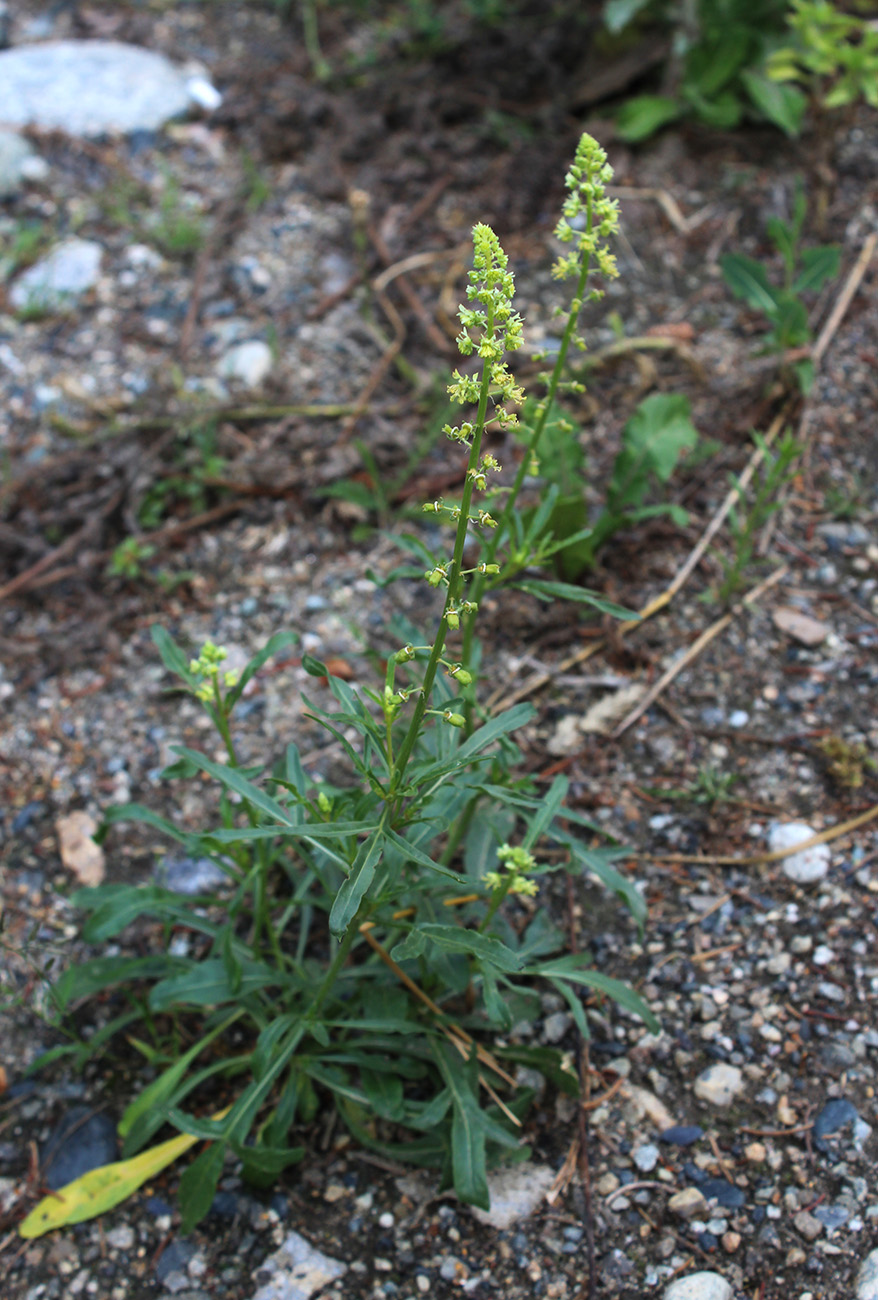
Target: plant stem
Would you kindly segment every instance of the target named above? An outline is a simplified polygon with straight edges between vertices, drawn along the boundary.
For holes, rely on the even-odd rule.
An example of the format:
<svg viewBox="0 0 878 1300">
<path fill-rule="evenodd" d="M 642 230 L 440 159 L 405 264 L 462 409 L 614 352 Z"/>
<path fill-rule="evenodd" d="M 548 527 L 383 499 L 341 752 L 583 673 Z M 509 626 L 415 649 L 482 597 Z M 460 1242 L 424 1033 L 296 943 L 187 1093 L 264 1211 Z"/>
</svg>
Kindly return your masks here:
<svg viewBox="0 0 878 1300">
<path fill-rule="evenodd" d="M 474 474 L 479 466 L 491 379 L 491 368 L 486 361 L 483 366 L 478 407 L 457 527 L 444 607 L 421 687 L 418 701 L 407 732 L 393 767 L 389 784 L 391 796 L 398 797 L 406 767 L 418 738 L 443 651 L 448 628 L 448 610 L 458 602 L 463 581 L 462 568 L 469 521 L 469 512 L 475 485 Z M 488 332 L 493 328 L 493 308 L 488 311 Z M 467 622 L 468 627 L 474 622 L 471 617 Z"/>
</svg>

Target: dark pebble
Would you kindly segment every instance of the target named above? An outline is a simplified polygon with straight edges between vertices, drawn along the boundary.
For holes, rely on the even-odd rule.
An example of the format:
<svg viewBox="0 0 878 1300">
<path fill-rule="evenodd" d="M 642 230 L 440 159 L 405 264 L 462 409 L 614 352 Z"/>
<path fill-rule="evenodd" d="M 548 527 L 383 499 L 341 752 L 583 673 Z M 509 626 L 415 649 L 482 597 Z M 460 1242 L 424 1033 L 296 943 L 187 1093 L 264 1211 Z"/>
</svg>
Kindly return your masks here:
<svg viewBox="0 0 878 1300">
<path fill-rule="evenodd" d="M 26 803 L 16 814 L 11 821 L 11 834 L 19 834 L 25 830 L 35 818 L 45 810 L 45 804 L 38 801 Z"/>
<path fill-rule="evenodd" d="M 161 1197 L 157 1196 L 150 1196 L 144 1203 L 144 1208 L 146 1212 L 155 1217 L 159 1217 L 165 1215 L 171 1215 L 173 1212 L 173 1207 L 165 1200 Z"/>
<path fill-rule="evenodd" d="M 706 1178 L 698 1184 L 699 1189 L 707 1200 L 715 1199 L 720 1206 L 724 1208 L 736 1209 L 744 1206 L 746 1202 L 745 1192 L 734 1184 L 723 1178 Z"/>
<path fill-rule="evenodd" d="M 697 1243 L 702 1250 L 710 1252 L 716 1250 L 718 1243 L 717 1239 L 711 1232 L 704 1232 L 697 1235 Z"/>
<path fill-rule="evenodd" d="M 849 1125 L 853 1127 L 859 1118 L 858 1113 L 852 1103 L 845 1098 L 834 1098 L 827 1102 L 815 1119 L 813 1129 L 813 1135 L 815 1146 L 821 1151 L 826 1153 L 829 1149 L 829 1143 L 824 1139 Z"/>
<path fill-rule="evenodd" d="M 235 1193 L 228 1191 L 218 1191 L 215 1195 L 211 1204 L 209 1213 L 216 1217 L 224 1219 L 234 1219 L 239 1209 L 239 1198 Z"/>
<path fill-rule="evenodd" d="M 691 1145 L 703 1137 L 703 1129 L 699 1126 L 693 1125 L 691 1126 L 674 1126 L 663 1131 L 660 1135 L 660 1141 L 673 1145 L 685 1147 Z"/>
<path fill-rule="evenodd" d="M 196 1246 L 189 1241 L 178 1239 L 170 1243 L 160 1256 L 155 1268 L 156 1279 L 161 1282 L 171 1273 L 175 1271 L 185 1271 L 186 1265 L 195 1253 Z"/>
<path fill-rule="evenodd" d="M 57 1190 L 92 1170 L 118 1159 L 116 1127 L 112 1119 L 104 1113 L 94 1113 L 90 1108 L 79 1106 L 69 1110 L 47 1142 L 40 1157 L 44 1181 L 49 1190 Z"/>
</svg>

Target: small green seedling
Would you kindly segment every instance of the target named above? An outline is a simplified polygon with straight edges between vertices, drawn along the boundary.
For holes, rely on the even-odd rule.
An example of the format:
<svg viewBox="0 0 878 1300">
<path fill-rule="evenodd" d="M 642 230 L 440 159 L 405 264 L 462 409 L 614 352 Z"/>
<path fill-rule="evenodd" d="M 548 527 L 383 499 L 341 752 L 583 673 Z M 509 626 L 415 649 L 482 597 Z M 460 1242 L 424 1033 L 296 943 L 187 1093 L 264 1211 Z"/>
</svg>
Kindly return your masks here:
<svg viewBox="0 0 878 1300">
<path fill-rule="evenodd" d="M 807 345 L 812 337 L 803 295 L 817 292 L 839 273 L 840 249 L 836 244 L 801 249 L 801 238 L 807 211 L 807 202 L 801 182 L 796 187 L 791 220 L 787 221 L 776 216 L 767 221 L 766 232 L 783 261 L 783 279 L 780 285 L 771 282 L 765 264 L 742 254 L 730 253 L 720 258 L 723 279 L 735 297 L 742 299 L 752 308 L 763 313 L 772 326 L 765 336 L 765 350 L 781 354 Z M 814 364 L 810 358 L 796 360 L 792 367 L 798 387 L 806 394 L 810 391 L 814 377 Z"/>
<path fill-rule="evenodd" d="M 763 452 L 763 461 L 756 477 L 755 489 L 748 503 L 746 490 L 734 476 L 731 481 L 739 500 L 729 514 L 729 526 L 734 552 L 731 558 L 720 557 L 724 575 L 718 590 L 718 599 L 726 604 L 742 588 L 746 571 L 752 562 L 759 533 L 780 506 L 779 495 L 783 486 L 793 477 L 795 463 L 802 451 L 801 445 L 788 430 L 774 449 L 770 449 L 760 434 L 753 432 L 753 439 Z"/>
</svg>

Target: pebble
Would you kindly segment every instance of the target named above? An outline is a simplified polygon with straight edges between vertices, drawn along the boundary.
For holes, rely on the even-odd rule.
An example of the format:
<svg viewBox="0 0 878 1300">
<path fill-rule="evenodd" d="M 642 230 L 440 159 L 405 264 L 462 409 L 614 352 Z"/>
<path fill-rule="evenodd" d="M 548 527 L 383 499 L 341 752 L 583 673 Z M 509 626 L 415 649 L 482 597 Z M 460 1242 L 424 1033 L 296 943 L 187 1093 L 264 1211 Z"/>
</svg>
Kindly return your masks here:
<svg viewBox="0 0 878 1300">
<path fill-rule="evenodd" d="M 47 1141 L 41 1155 L 41 1178 L 49 1190 L 58 1190 L 91 1170 L 116 1161 L 118 1154 L 116 1127 L 111 1118 L 103 1112 L 95 1113 L 90 1107 L 78 1106 L 70 1109 Z"/>
<path fill-rule="evenodd" d="M 2 119 L 7 126 L 35 126 L 44 130 L 61 130 L 71 135 L 92 136 L 156 129 L 171 119 L 186 112 L 191 101 L 186 76 L 163 56 L 138 46 L 112 41 L 91 40 L 87 41 L 62 40 L 19 46 L 0 53 L 0 83 L 3 87 Z"/>
<path fill-rule="evenodd" d="M 99 277 L 103 248 L 96 242 L 72 237 L 60 243 L 45 257 L 26 270 L 15 282 L 9 294 L 10 303 L 17 311 L 32 310 L 47 313 L 63 312 L 73 306 L 96 284 Z"/>
<path fill-rule="evenodd" d="M 795 1214 L 793 1218 L 793 1224 L 797 1231 L 808 1241 L 813 1241 L 823 1233 L 824 1226 L 822 1222 L 808 1211 L 802 1210 Z"/>
<path fill-rule="evenodd" d="M 237 383 L 248 388 L 258 388 L 270 374 L 273 366 L 273 357 L 271 349 L 263 340 L 249 340 L 233 347 L 225 353 L 219 364 L 217 372 L 219 378 Z"/>
<path fill-rule="evenodd" d="M 230 878 L 212 859 L 187 857 L 179 858 L 168 856 L 156 868 L 156 880 L 159 885 L 175 893 L 187 896 L 193 896 L 203 893 L 211 893 L 229 883 Z"/>
<path fill-rule="evenodd" d="M 574 1022 L 572 1016 L 566 1012 L 558 1011 L 546 1017 L 543 1024 L 543 1039 L 550 1043 L 558 1043 L 568 1031 Z"/>
<path fill-rule="evenodd" d="M 0 198 L 10 198 L 17 194 L 25 181 L 45 180 L 49 170 L 47 163 L 34 152 L 29 143 L 15 132 L 0 129 Z"/>
<path fill-rule="evenodd" d="M 850 1126 L 855 1143 L 863 1131 L 870 1128 L 861 1119 L 854 1105 L 847 1098 L 831 1098 L 823 1107 L 815 1119 L 813 1129 L 814 1144 L 819 1151 L 826 1153 L 831 1149 L 827 1138 Z"/>
<path fill-rule="evenodd" d="M 727 1106 L 743 1090 L 744 1084 L 741 1070 L 735 1066 L 722 1063 L 709 1067 L 699 1075 L 694 1084 L 694 1093 L 698 1098 L 716 1106 Z"/>
<path fill-rule="evenodd" d="M 677 1192 L 669 1199 L 667 1205 L 670 1211 L 685 1219 L 689 1219 L 703 1212 L 706 1208 L 706 1199 L 698 1188 L 690 1187 Z"/>
<path fill-rule="evenodd" d="M 733 1292 L 731 1285 L 718 1273 L 710 1271 L 700 1271 L 673 1281 L 664 1291 L 662 1300 L 732 1300 Z"/>
<path fill-rule="evenodd" d="M 703 1137 L 704 1131 L 700 1126 L 692 1125 L 688 1126 L 671 1126 L 660 1133 L 660 1140 L 668 1144 L 683 1147 L 691 1145 Z"/>
<path fill-rule="evenodd" d="M 499 1169 L 488 1175 L 490 1210 L 474 1208 L 472 1212 L 478 1221 L 499 1230 L 504 1230 L 520 1220 L 529 1217 L 539 1206 L 555 1179 L 555 1172 L 548 1166 L 526 1163 Z"/>
<path fill-rule="evenodd" d="M 878 1249 L 874 1249 L 863 1261 L 858 1272 L 856 1280 L 856 1300 L 878 1300 Z"/>
<path fill-rule="evenodd" d="M 714 1200 L 724 1208 L 742 1208 L 746 1203 L 746 1196 L 743 1190 L 724 1178 L 712 1177 L 699 1182 L 698 1189 L 706 1200 Z"/>
<path fill-rule="evenodd" d="M 347 1271 L 347 1265 L 322 1253 L 296 1232 L 290 1232 L 280 1249 L 266 1260 L 260 1271 L 270 1270 L 273 1276 L 259 1288 L 251 1300 L 307 1300 L 315 1292 L 342 1277 Z"/>
<path fill-rule="evenodd" d="M 107 1243 L 111 1248 L 119 1250 L 129 1250 L 134 1245 L 135 1239 L 135 1234 L 133 1228 L 126 1224 L 121 1224 L 107 1231 L 106 1236 Z"/>
<path fill-rule="evenodd" d="M 823 879 L 828 872 L 831 856 L 829 846 L 820 843 L 800 853 L 795 853 L 783 859 L 781 864 L 785 875 L 790 879 L 801 884 L 811 883 Z M 768 846 L 770 853 L 788 849 L 813 837 L 817 832 L 805 823 L 791 822 L 789 823 L 773 823 L 769 831 Z"/>
<path fill-rule="evenodd" d="M 637 1167 L 641 1172 L 648 1173 L 654 1169 L 658 1161 L 660 1153 L 658 1147 L 654 1144 L 650 1143 L 636 1148 L 632 1151 L 631 1157 Z"/>
</svg>

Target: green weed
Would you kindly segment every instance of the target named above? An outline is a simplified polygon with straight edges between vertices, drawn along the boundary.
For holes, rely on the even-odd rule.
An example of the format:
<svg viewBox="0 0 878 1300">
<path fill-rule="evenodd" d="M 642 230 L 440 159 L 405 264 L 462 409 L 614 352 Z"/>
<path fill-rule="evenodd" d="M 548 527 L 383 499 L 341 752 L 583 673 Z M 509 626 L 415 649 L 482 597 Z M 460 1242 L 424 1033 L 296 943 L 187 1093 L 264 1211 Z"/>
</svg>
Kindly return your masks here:
<svg viewBox="0 0 878 1300">
<path fill-rule="evenodd" d="M 754 432 L 753 439 L 765 454 L 756 478 L 755 487 L 748 502 L 746 491 L 737 479 L 732 478 L 732 486 L 737 491 L 738 501 L 729 514 L 728 521 L 734 551 L 730 558 L 720 557 L 724 575 L 717 594 L 720 601 L 726 603 L 741 589 L 746 572 L 752 563 L 759 533 L 779 507 L 779 495 L 782 488 L 793 476 L 795 463 L 801 453 L 801 445 L 788 430 L 774 449 L 769 449 L 761 435 Z"/>
<path fill-rule="evenodd" d="M 776 216 L 767 221 L 766 232 L 783 261 L 783 279 L 781 284 L 773 284 L 763 263 L 738 253 L 728 253 L 719 259 L 723 277 L 732 294 L 765 315 L 772 326 L 764 338 L 766 350 L 783 354 L 791 349 L 803 347 L 811 341 L 808 312 L 802 295 L 816 292 L 837 275 L 840 267 L 840 248 L 834 244 L 801 249 L 801 239 L 808 205 L 801 182 L 796 188 L 791 219 L 787 221 Z M 809 357 L 794 362 L 791 369 L 803 394 L 809 393 L 814 377 L 814 366 Z"/>
<path fill-rule="evenodd" d="M 433 551 L 412 537 L 422 579 L 437 599 L 434 630 L 428 636 L 402 621 L 381 682 L 355 689 L 306 653 L 304 672 L 327 680 L 334 704 L 328 708 L 305 696 L 312 717 L 346 754 L 350 777 L 338 786 L 309 773 L 294 742 L 273 766 L 241 762 L 232 717 L 247 685 L 272 656 L 297 641 L 293 632 L 278 632 L 238 677 L 222 670 L 224 651 L 207 641 L 192 658 L 160 627 L 152 635 L 165 667 L 183 690 L 200 702 L 221 740 L 223 759 L 178 745 L 168 779 L 213 781 L 221 794 L 218 822 L 202 832 L 188 831 L 139 804 L 108 810 L 100 839 L 118 822 L 139 820 L 193 857 L 209 857 L 227 877 L 227 888 L 193 901 L 156 885 L 111 884 L 77 892 L 73 902 L 88 914 L 83 937 L 93 944 L 115 943 L 128 925 L 144 918 L 192 941 L 188 956 L 170 947 L 135 956 L 115 952 L 69 968 L 54 989 L 62 1007 L 125 992 L 155 1075 L 128 1107 L 120 1124 L 126 1161 L 166 1125 L 207 1144 L 182 1176 L 182 1233 L 209 1211 L 227 1151 L 238 1157 L 246 1180 L 265 1186 L 305 1154 L 296 1134 L 331 1103 L 355 1140 L 387 1157 L 435 1168 L 465 1203 L 488 1206 L 487 1168 L 498 1159 L 525 1159 L 521 1122 L 533 1096 L 511 1078 L 517 1062 L 525 1063 L 570 1093 L 579 1087 L 558 1051 L 519 1044 L 507 1036 L 515 1022 L 539 1015 L 538 985 L 548 985 L 564 998 L 581 1034 L 590 1032 L 582 994 L 607 1000 L 657 1030 L 648 1008 L 628 986 L 593 968 L 587 952 L 565 953 L 565 938 L 542 905 L 529 914 L 519 900 L 542 895 L 552 872 L 590 873 L 616 895 L 642 927 L 646 908 L 637 888 L 614 865 L 620 849 L 594 846 L 594 826 L 565 803 L 568 782 L 559 775 L 547 788 L 526 775 L 514 735 L 534 714 L 526 703 L 493 717 L 478 705 L 475 686 L 481 658 L 475 632 L 483 592 L 507 573 L 513 579 L 551 549 L 534 518 L 524 524 L 516 501 L 547 424 L 560 377 L 558 369 L 528 435 L 526 456 L 510 488 L 493 487 L 500 467 L 489 447 L 489 424 L 514 427 L 523 395 L 508 362 L 523 340 L 506 256 L 490 228 L 478 224 L 458 344 L 464 360 L 447 390 L 466 418 L 444 429 L 467 466 L 460 500 L 427 502 L 423 509 L 449 537 Z M 584 136 L 571 169 L 561 235 L 572 247 L 558 269 L 577 281 L 561 352 L 572 342 L 592 262 L 607 275 L 616 271 L 605 243 L 617 221 L 603 189 L 611 174 L 600 146 Z M 623 617 L 626 611 L 580 588 L 569 588 L 586 605 Z M 227 1108 L 208 1119 L 200 1113 L 219 1096 Z M 58 1212 L 56 1198 L 33 1229 Z M 129 1010 L 116 1019 L 134 1033 Z"/>
</svg>

